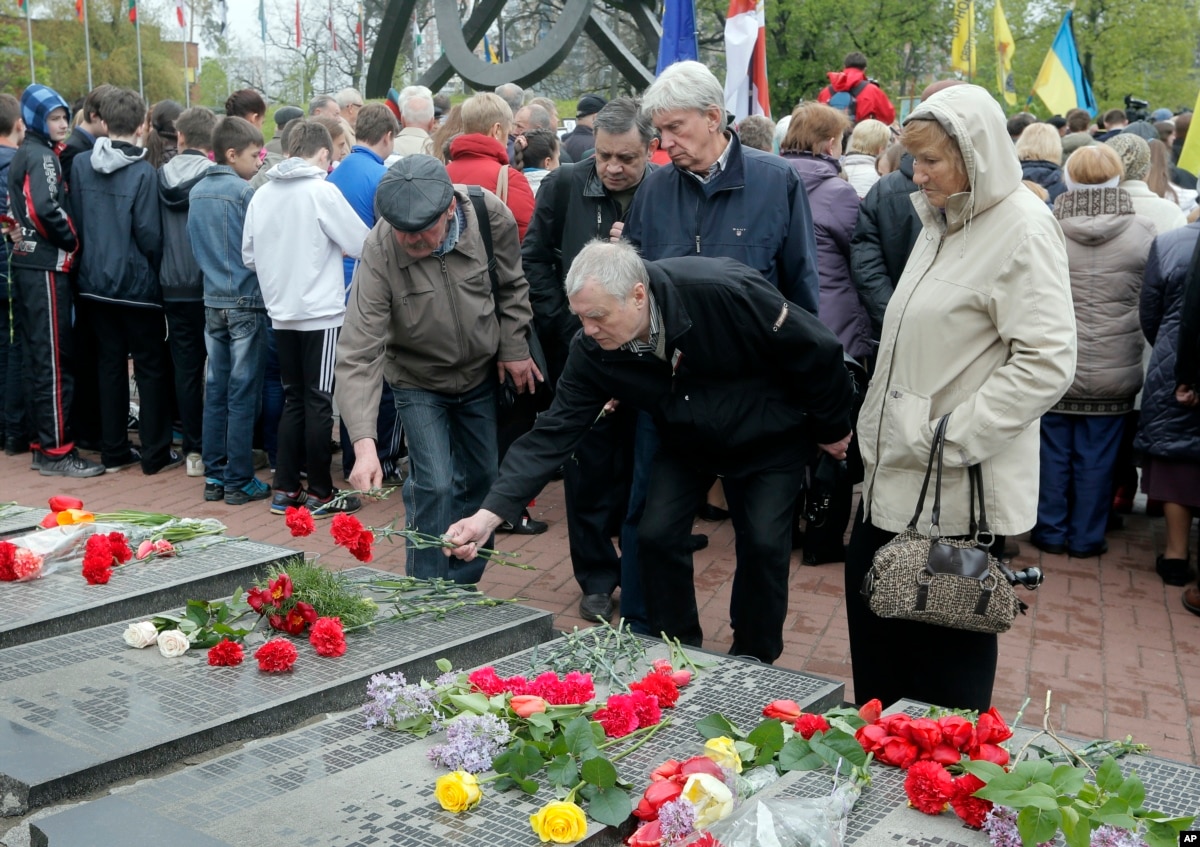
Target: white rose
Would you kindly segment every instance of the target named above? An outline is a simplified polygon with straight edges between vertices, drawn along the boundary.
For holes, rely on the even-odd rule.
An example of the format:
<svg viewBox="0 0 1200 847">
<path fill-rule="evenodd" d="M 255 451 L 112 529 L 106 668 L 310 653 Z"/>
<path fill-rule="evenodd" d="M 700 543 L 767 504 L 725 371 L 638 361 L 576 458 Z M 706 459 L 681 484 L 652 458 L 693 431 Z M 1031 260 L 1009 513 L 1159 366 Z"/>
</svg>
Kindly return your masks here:
<svg viewBox="0 0 1200 847">
<path fill-rule="evenodd" d="M 124 632 L 123 637 L 126 644 L 132 647 L 140 649 L 147 647 L 156 642 L 159 635 L 155 626 L 150 620 L 137 623 L 130 624 Z"/>
<path fill-rule="evenodd" d="M 681 795 L 695 807 L 695 826 L 697 830 L 706 828 L 730 814 L 733 809 L 733 798 L 732 793 L 725 783 L 709 774 L 699 773 L 688 776 Z"/>
<path fill-rule="evenodd" d="M 182 656 L 189 650 L 190 642 L 185 634 L 178 630 L 168 630 L 159 634 L 157 641 L 160 653 L 165 657 L 173 658 Z"/>
</svg>

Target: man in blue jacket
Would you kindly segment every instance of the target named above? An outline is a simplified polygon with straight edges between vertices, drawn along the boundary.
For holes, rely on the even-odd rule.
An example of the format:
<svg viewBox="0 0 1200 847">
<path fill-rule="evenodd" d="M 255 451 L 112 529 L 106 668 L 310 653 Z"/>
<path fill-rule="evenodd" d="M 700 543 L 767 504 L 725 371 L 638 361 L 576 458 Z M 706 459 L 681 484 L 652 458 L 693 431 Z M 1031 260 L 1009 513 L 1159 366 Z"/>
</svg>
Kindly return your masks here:
<svg viewBox="0 0 1200 847">
<path fill-rule="evenodd" d="M 787 605 L 792 504 L 816 447 L 843 459 L 850 437 L 854 390 L 837 338 L 813 316 L 785 300 L 760 274 L 732 260 L 691 257 L 644 262 L 627 243 L 592 242 L 578 254 L 564 283 L 573 309 L 580 316 L 583 333 L 575 338 L 550 410 L 539 417 L 533 430 L 514 444 L 480 510 L 446 530 L 455 555 L 470 560 L 500 521 L 510 519 L 570 454 L 611 397 L 649 414 L 663 435 L 640 533 L 642 581 L 651 629 L 700 647 L 703 638 L 695 598 L 691 552 L 686 544 L 696 505 L 717 473 L 723 475 L 736 534 L 736 565 L 731 612 L 733 651 L 770 663 L 781 654 Z"/>
</svg>

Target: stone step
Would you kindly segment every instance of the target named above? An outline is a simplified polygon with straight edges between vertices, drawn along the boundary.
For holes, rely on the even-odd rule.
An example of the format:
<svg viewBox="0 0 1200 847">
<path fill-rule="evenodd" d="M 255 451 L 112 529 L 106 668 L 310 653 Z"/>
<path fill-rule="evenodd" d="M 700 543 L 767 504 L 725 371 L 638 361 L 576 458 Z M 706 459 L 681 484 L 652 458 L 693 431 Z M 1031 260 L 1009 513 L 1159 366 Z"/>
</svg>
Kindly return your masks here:
<svg viewBox="0 0 1200 847">
<path fill-rule="evenodd" d="M 179 544 L 180 556 L 133 561 L 116 569 L 108 585 L 88 585 L 81 574 L 79 561 L 67 563 L 42 578 L 22 583 L 0 583 L 0 648 L 11 647 L 138 616 L 147 616 L 185 603 L 188 599 L 227 596 L 240 586 L 247 587 L 265 573 L 269 565 L 301 554 L 287 548 L 234 538 L 215 543 L 213 538 L 204 537 Z"/>
<path fill-rule="evenodd" d="M 0 538 L 25 533 L 39 528 L 43 519 L 49 513 L 49 509 L 34 508 L 13 504 L 0 506 Z"/>
<path fill-rule="evenodd" d="M 410 734 L 366 728 L 357 709 L 158 778 L 146 780 L 105 797 L 31 822 L 34 846 L 67 847 L 99 831 L 121 832 L 121 847 L 158 847 L 162 842 L 184 847 L 251 843 L 267 820 L 274 843 L 331 847 L 387 843 L 407 847 L 514 847 L 539 843 L 529 824 L 529 816 L 555 797 L 545 785 L 533 797 L 516 790 L 502 793 L 485 786 L 481 805 L 457 817 L 442 810 L 434 797 L 434 782 L 442 772 L 425 755 L 443 737 L 438 733 L 421 740 Z M 647 787 L 649 771 L 667 758 L 697 755 L 704 745 L 695 724 L 717 711 L 748 732 L 761 720 L 761 708 L 773 699 L 792 698 L 812 712 L 841 704 L 843 684 L 788 670 L 689 648 L 689 654 L 712 665 L 691 685 L 683 689 L 677 707 L 663 711 L 673 722 L 618 764 L 621 775 L 631 780 L 637 795 Z M 531 673 L 531 650 L 494 663 L 499 674 Z M 615 829 L 593 823 L 582 843 L 594 847 L 620 843 Z M 664 644 L 647 640 L 651 657 L 666 656 Z M 142 828 L 168 837 L 142 836 Z M 543 657 L 554 641 L 537 649 Z M 365 701 L 365 686 L 357 694 Z"/>
<path fill-rule="evenodd" d="M 212 668 L 206 665 L 206 651 L 195 650 L 178 659 L 165 659 L 154 646 L 141 651 L 125 646 L 122 637 L 126 621 L 0 650 L 0 782 L 0 814 L 12 816 L 152 770 L 227 743 L 285 731 L 314 716 L 360 704 L 367 681 L 372 674 L 397 671 L 416 676 L 436 674 L 434 661 L 443 655 L 459 665 L 476 665 L 524 649 L 552 637 L 552 615 L 516 604 L 458 609 L 437 621 L 428 616 L 401 622 L 381 622 L 372 630 L 347 633 L 348 652 L 340 658 L 319 658 L 308 643 L 297 641 L 300 657 L 291 673 L 262 674 L 251 655 L 237 668 Z M 391 578 L 395 576 L 366 567 L 345 571 L 352 579 Z"/>
</svg>

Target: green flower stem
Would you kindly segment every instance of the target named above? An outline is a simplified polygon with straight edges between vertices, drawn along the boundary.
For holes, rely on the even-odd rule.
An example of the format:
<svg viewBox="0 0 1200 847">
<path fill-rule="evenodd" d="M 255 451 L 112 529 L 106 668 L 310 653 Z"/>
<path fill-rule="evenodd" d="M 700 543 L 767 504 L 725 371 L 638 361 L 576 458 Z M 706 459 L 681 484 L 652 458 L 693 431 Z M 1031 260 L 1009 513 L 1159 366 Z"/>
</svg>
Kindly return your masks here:
<svg viewBox="0 0 1200 847">
<path fill-rule="evenodd" d="M 421 532 L 413 529 L 396 529 L 389 525 L 382 527 L 369 527 L 370 531 L 382 538 L 401 537 L 418 549 L 436 548 L 443 549 L 454 549 L 455 545 L 449 542 L 443 537 Z M 536 570 L 533 566 L 516 560 L 517 554 L 507 553 L 489 548 L 477 548 L 477 555 L 489 562 L 525 570 Z"/>
<path fill-rule="evenodd" d="M 637 750 L 653 737 L 658 731 L 671 723 L 671 718 L 665 718 L 657 724 L 637 730 L 630 734 L 601 743 L 596 748 L 603 750 L 615 744 L 624 742 L 634 737 L 641 736 L 636 743 L 611 757 L 610 762 L 617 762 Z"/>
</svg>

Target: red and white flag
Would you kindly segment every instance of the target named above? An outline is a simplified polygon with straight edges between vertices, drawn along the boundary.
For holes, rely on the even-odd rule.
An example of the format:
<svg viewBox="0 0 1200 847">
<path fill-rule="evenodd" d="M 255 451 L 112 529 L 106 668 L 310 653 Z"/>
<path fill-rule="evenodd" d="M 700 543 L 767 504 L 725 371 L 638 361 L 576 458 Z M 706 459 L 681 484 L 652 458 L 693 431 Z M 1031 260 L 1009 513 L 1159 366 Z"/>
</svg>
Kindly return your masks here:
<svg viewBox="0 0 1200 847">
<path fill-rule="evenodd" d="M 363 23 L 363 6 L 361 2 L 358 5 L 358 18 L 355 29 L 358 45 L 358 50 L 360 54 L 365 53 L 365 47 Z"/>
<path fill-rule="evenodd" d="M 331 48 L 336 53 L 339 49 L 336 33 L 332 9 L 332 0 L 330 0 L 327 17 L 327 27 L 331 41 Z"/>
<path fill-rule="evenodd" d="M 300 0 L 296 0 L 295 11 L 295 42 L 298 49 L 301 45 L 301 21 Z"/>
<path fill-rule="evenodd" d="M 727 74 L 725 86 L 725 106 L 727 111 L 735 115 L 735 122 L 751 115 L 771 115 L 767 82 L 764 0 L 730 0 L 725 27 L 725 42 L 727 62 Z"/>
<path fill-rule="evenodd" d="M 178 24 L 182 29 L 186 26 L 185 15 L 184 0 L 176 0 L 176 9 Z"/>
</svg>

